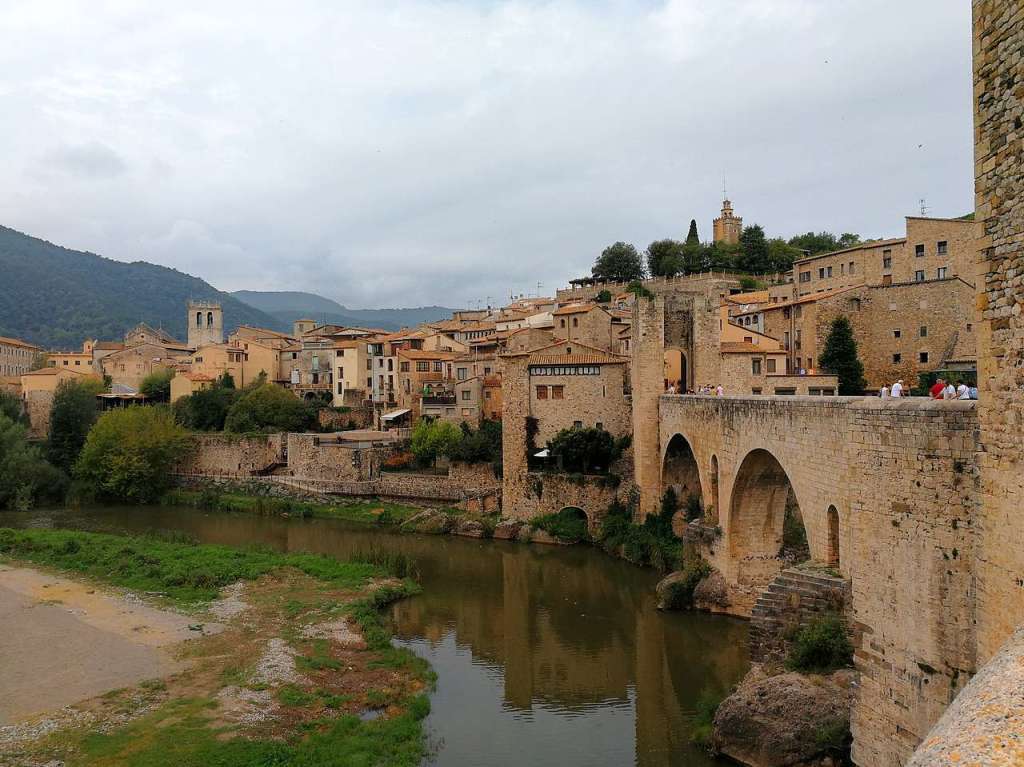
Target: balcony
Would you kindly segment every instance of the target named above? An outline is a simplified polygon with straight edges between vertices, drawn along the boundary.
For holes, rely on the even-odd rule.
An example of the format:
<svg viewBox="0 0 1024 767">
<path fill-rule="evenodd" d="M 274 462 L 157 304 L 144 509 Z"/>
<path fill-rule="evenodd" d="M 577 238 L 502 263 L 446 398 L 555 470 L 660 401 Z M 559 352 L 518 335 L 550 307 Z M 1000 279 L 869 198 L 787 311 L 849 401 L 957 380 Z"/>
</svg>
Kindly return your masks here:
<svg viewBox="0 0 1024 767">
<path fill-rule="evenodd" d="M 456 396 L 453 394 L 433 394 L 429 395 L 423 395 L 421 401 L 422 405 L 429 406 L 429 405 L 452 406 L 456 404 Z"/>
</svg>

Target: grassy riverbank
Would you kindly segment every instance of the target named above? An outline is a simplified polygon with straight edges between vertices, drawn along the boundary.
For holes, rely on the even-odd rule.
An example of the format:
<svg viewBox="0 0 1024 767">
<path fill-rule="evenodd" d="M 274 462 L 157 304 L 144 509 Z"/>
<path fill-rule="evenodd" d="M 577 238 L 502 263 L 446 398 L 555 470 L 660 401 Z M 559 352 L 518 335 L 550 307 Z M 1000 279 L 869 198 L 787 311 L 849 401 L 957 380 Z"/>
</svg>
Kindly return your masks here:
<svg viewBox="0 0 1024 767">
<path fill-rule="evenodd" d="M 177 505 L 216 511 L 235 511 L 277 515 L 286 514 L 303 517 L 332 518 L 367 524 L 398 525 L 421 511 L 419 508 L 377 500 L 362 501 L 349 499 L 329 504 L 283 497 L 257 496 L 235 491 L 174 489 L 164 494 L 161 500 L 161 505 Z"/>
<path fill-rule="evenodd" d="M 71 767 L 176 765 L 185 766 L 386 765 L 409 767 L 419 764 L 426 750 L 422 720 L 429 710 L 427 694 L 435 678 L 425 662 L 410 652 L 393 647 L 379 610 L 418 588 L 415 583 L 395 577 L 378 563 L 386 560 L 370 552 L 358 562 L 341 562 L 327 557 L 193 544 L 183 541 L 66 531 L 0 529 L 0 561 L 60 570 L 91 581 L 148 593 L 163 604 L 188 611 L 203 634 L 173 649 L 190 663 L 185 670 L 163 679 L 146 680 L 75 707 L 83 712 L 41 739 L 0 745 L 0 763 L 10 756 L 18 763 L 45 763 L 56 758 Z M 413 569 L 408 562 L 389 561 L 386 567 L 405 573 Z M 201 627 L 216 623 L 223 627 L 206 633 Z"/>
</svg>

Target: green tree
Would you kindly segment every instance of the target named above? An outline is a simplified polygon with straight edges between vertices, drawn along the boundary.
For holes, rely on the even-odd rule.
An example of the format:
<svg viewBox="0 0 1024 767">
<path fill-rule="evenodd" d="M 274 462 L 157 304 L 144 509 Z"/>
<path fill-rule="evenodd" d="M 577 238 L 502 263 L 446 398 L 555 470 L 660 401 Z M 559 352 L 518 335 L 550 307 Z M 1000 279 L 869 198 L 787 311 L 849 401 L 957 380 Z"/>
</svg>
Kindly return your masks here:
<svg viewBox="0 0 1024 767">
<path fill-rule="evenodd" d="M 684 268 L 684 261 L 683 244 L 670 239 L 663 239 L 651 243 L 648 247 L 645 254 L 649 274 L 653 277 L 661 276 L 670 277 L 682 273 Z"/>
<path fill-rule="evenodd" d="M 174 373 L 171 369 L 162 368 L 152 372 L 142 380 L 139 391 L 151 402 L 169 402 L 170 398 L 170 386 Z"/>
<path fill-rule="evenodd" d="M 501 463 L 502 457 L 502 421 L 484 420 L 476 430 L 464 422 L 460 427 L 462 434 L 461 440 L 450 449 L 447 455 L 450 459 L 467 463 Z"/>
<path fill-rule="evenodd" d="M 740 251 L 736 261 L 736 267 L 743 271 L 751 273 L 762 273 L 770 271 L 769 249 L 763 228 L 759 225 L 755 224 L 744 228 L 740 236 Z"/>
<path fill-rule="evenodd" d="M 231 406 L 224 421 L 224 429 L 229 432 L 239 433 L 256 432 L 299 432 L 311 429 L 316 421 L 316 408 L 295 397 L 290 391 L 274 384 L 263 384 L 245 391 Z"/>
<path fill-rule="evenodd" d="M 610 291 L 606 289 L 602 289 L 594 298 L 594 302 L 599 303 L 610 303 L 612 300 L 612 295 Z"/>
<path fill-rule="evenodd" d="M 694 271 L 724 270 L 740 268 L 738 264 L 739 246 L 725 243 L 713 243 L 701 247 L 700 258 L 700 269 Z"/>
<path fill-rule="evenodd" d="M 859 359 L 856 342 L 851 325 L 846 317 L 840 316 L 832 321 L 829 333 L 826 339 L 823 351 L 819 357 L 819 363 L 823 369 L 838 376 L 839 394 L 851 396 L 862 394 L 865 384 L 863 364 Z"/>
<path fill-rule="evenodd" d="M 67 478 L 63 473 L 44 460 L 39 448 L 28 442 L 24 426 L 0 411 L 0 509 L 28 510 L 41 501 L 55 501 L 60 499 L 66 490 Z"/>
<path fill-rule="evenodd" d="M 789 245 L 806 252 L 810 255 L 835 251 L 855 246 L 861 243 L 861 236 L 851 233 L 844 233 L 838 237 L 831 233 L 826 231 L 816 233 L 812 231 L 792 237 L 789 241 Z"/>
<path fill-rule="evenodd" d="M 687 236 L 685 241 L 685 245 L 690 246 L 700 246 L 700 241 L 697 226 L 695 219 L 691 219 Z"/>
<path fill-rule="evenodd" d="M 550 456 L 558 461 L 562 470 L 574 473 L 585 473 L 593 471 L 606 471 L 616 456 L 615 442 L 611 435 L 603 429 L 589 428 L 575 428 L 560 431 L 547 445 Z"/>
<path fill-rule="evenodd" d="M 102 389 L 102 384 L 97 381 L 61 381 L 55 390 L 50 417 L 50 427 L 47 448 L 47 457 L 52 464 L 64 471 L 70 473 L 92 427 L 98 416 L 96 396 Z"/>
<path fill-rule="evenodd" d="M 414 429 L 412 435 L 410 448 L 420 465 L 427 466 L 435 464 L 438 457 L 451 457 L 457 450 L 459 445 L 463 439 L 463 433 L 461 429 L 451 422 L 421 418 Z"/>
<path fill-rule="evenodd" d="M 235 380 L 229 371 L 225 371 L 217 378 L 217 385 L 223 388 L 232 390 L 236 389 Z"/>
<path fill-rule="evenodd" d="M 791 269 L 794 261 L 803 257 L 803 253 L 798 249 L 792 246 L 781 238 L 773 238 L 768 241 L 768 271 L 783 272 L 787 271 Z"/>
<path fill-rule="evenodd" d="M 241 394 L 231 386 L 224 386 L 220 378 L 218 383 L 206 389 L 199 390 L 188 396 L 179 398 L 173 405 L 173 411 L 178 422 L 188 429 L 206 431 L 220 431 L 224 430 L 228 412 Z"/>
<path fill-rule="evenodd" d="M 108 411 L 101 415 L 90 432 L 75 465 L 74 475 L 87 495 L 131 503 L 154 502 L 171 486 L 171 471 L 189 452 L 191 443 L 188 433 L 176 423 L 168 407 L 156 405 L 131 407 Z"/>
<path fill-rule="evenodd" d="M 619 282 L 629 282 L 635 280 L 642 280 L 645 276 L 643 263 L 635 247 L 631 244 L 619 241 L 604 249 L 592 268 L 592 275 L 596 279 Z"/>
<path fill-rule="evenodd" d="M 0 389 L 0 415 L 4 415 L 13 421 L 23 423 L 25 419 L 22 401 L 17 395 L 5 389 Z"/>
</svg>

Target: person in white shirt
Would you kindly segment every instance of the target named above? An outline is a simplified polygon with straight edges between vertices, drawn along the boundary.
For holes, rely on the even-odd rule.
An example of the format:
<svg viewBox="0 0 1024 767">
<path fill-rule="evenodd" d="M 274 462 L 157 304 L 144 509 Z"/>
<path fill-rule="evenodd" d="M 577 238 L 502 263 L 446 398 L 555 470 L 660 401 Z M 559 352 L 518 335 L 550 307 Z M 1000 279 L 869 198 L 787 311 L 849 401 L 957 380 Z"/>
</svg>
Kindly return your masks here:
<svg viewBox="0 0 1024 767">
<path fill-rule="evenodd" d="M 880 396 L 883 400 L 890 397 L 890 389 L 888 385 L 883 385 L 880 390 Z"/>
<path fill-rule="evenodd" d="M 960 400 L 970 400 L 970 390 L 968 386 L 962 382 L 957 386 L 957 398 Z"/>
<path fill-rule="evenodd" d="M 903 380 L 899 379 L 891 388 L 890 396 L 894 398 L 899 398 L 903 396 Z"/>
<path fill-rule="evenodd" d="M 719 384 L 716 389 L 716 396 L 720 397 L 724 395 L 724 390 L 723 385 Z"/>
<path fill-rule="evenodd" d="M 943 390 L 943 400 L 952 400 L 957 398 L 957 390 L 950 381 Z"/>
</svg>

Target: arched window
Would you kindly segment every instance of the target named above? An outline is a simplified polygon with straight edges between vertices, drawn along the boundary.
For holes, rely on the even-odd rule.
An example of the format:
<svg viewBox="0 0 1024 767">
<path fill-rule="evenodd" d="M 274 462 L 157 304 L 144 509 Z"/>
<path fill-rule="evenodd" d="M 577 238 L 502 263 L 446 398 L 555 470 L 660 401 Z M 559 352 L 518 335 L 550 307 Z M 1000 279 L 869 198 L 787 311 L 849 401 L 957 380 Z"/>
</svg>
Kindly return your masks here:
<svg viewBox="0 0 1024 767">
<path fill-rule="evenodd" d="M 207 313 L 207 327 L 213 327 L 214 320 L 214 316 L 212 311 Z"/>
<path fill-rule="evenodd" d="M 202 312 L 197 312 L 196 315 L 196 327 L 201 328 L 202 326 Z"/>
<path fill-rule="evenodd" d="M 828 533 L 828 564 L 834 567 L 838 567 L 840 563 L 839 532 L 839 521 L 838 512 L 835 506 L 830 506 L 827 511 Z"/>
</svg>

